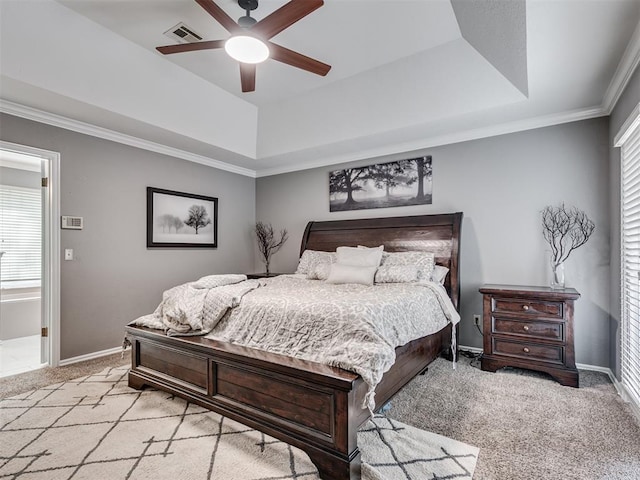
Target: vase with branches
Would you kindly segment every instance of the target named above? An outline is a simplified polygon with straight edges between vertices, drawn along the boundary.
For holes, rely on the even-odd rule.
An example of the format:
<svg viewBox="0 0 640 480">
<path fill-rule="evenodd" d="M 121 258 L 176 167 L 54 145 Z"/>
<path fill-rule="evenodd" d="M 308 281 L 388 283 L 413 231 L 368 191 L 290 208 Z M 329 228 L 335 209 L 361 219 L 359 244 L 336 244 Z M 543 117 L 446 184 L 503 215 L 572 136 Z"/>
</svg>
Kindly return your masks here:
<svg viewBox="0 0 640 480">
<path fill-rule="evenodd" d="M 258 248 L 266 268 L 266 273 L 270 274 L 270 263 L 272 255 L 279 251 L 280 249 L 288 239 L 288 233 L 286 229 L 281 229 L 278 237 L 277 237 L 271 224 L 261 222 L 257 222 L 254 229 L 258 242 Z"/>
<path fill-rule="evenodd" d="M 551 265 L 552 271 L 551 288 L 564 288 L 564 263 L 572 252 L 587 242 L 595 229 L 595 223 L 589 219 L 585 212 L 575 207 L 568 208 L 562 203 L 558 207 L 546 206 L 542 212 L 542 219 L 543 235 L 551 249 Z"/>
</svg>

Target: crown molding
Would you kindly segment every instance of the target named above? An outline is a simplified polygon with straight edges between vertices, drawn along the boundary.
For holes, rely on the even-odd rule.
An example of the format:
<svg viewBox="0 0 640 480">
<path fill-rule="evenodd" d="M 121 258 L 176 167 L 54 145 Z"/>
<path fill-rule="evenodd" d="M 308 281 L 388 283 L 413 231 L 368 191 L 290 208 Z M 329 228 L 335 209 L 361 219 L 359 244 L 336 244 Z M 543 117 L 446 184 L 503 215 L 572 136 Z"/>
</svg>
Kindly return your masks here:
<svg viewBox="0 0 640 480">
<path fill-rule="evenodd" d="M 327 157 L 317 161 L 303 164 L 291 164 L 278 167 L 253 170 L 241 167 L 183 150 L 142 139 L 41 110 L 0 99 L 0 112 L 88 135 L 201 164 L 221 170 L 254 178 L 281 174 L 385 156 L 479 139 L 589 119 L 607 115 L 608 113 L 600 107 L 576 110 L 510 122 L 438 136 L 428 137 L 415 141 L 387 145 L 383 147 Z"/>
<path fill-rule="evenodd" d="M 314 162 L 270 168 L 258 169 L 256 173 L 257 178 L 328 166 L 354 161 L 392 155 L 401 152 L 410 152 L 457 143 L 552 126 L 595 118 L 608 115 L 601 107 L 594 107 L 531 118 L 437 136 L 423 138 L 417 141 L 389 145 L 379 148 L 325 158 Z"/>
<path fill-rule="evenodd" d="M 256 178 L 255 170 L 244 168 L 197 154 L 122 133 L 69 118 L 5 100 L 0 98 L 0 112 L 26 119 L 31 120 L 72 131 L 134 147 L 185 160 L 241 175 Z"/>
<path fill-rule="evenodd" d="M 640 22 L 636 27 L 617 67 L 603 98 L 602 104 L 602 108 L 606 115 L 610 114 L 624 91 L 629 81 L 640 61 Z"/>
</svg>

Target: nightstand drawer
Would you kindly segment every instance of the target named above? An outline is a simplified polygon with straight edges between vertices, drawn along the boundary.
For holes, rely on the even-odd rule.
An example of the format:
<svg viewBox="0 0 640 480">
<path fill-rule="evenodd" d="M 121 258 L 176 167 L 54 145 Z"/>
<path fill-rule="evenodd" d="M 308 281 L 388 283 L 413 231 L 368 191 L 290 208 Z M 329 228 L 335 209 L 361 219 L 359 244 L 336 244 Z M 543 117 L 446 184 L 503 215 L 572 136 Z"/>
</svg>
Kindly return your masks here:
<svg viewBox="0 0 640 480">
<path fill-rule="evenodd" d="M 530 315 L 537 317 L 541 315 L 546 317 L 562 319 L 564 314 L 563 309 L 563 303 L 559 302 L 531 300 L 512 298 L 494 298 L 492 308 L 493 312 L 498 313 L 514 314 L 514 313 Z"/>
<path fill-rule="evenodd" d="M 553 346 L 530 344 L 518 343 L 504 340 L 493 337 L 493 355 L 506 355 L 531 360 L 536 360 L 561 364 L 563 363 L 563 347 L 559 346 Z"/>
<path fill-rule="evenodd" d="M 493 318 L 492 333 L 515 335 L 519 335 L 528 338 L 536 338 L 561 341 L 564 341 L 564 324 L 561 322 L 551 322 L 520 320 L 515 320 L 500 318 Z"/>
</svg>

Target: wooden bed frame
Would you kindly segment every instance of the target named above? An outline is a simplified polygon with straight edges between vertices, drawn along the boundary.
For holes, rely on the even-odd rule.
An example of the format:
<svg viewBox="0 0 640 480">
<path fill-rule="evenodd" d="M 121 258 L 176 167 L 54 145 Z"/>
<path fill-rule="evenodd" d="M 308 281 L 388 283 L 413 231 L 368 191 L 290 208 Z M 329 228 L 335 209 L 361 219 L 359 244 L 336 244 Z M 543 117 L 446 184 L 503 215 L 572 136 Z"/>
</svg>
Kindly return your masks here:
<svg viewBox="0 0 640 480">
<path fill-rule="evenodd" d="M 357 443 L 357 430 L 370 414 L 362 406 L 367 387 L 361 377 L 352 372 L 315 363 L 200 337 L 168 337 L 161 331 L 140 327 L 126 327 L 126 335 L 132 345 L 132 364 L 129 376 L 129 386 L 139 389 L 146 385 L 167 391 L 304 450 L 318 469 L 321 478 L 325 480 L 360 480 L 360 453 Z M 343 245 L 385 246 L 385 251 L 433 251 L 436 255 L 436 262 L 450 269 L 445 285 L 457 309 L 459 304 L 459 247 L 462 213 L 449 214 L 316 222 L 309 222 L 302 239 L 301 252 L 306 249 L 332 251 Z M 450 347 L 451 329 L 451 324 L 439 332 L 413 341 L 396 349 L 397 360 L 376 388 L 376 408 L 380 407 L 414 377 L 425 370 L 434 359 Z"/>
</svg>

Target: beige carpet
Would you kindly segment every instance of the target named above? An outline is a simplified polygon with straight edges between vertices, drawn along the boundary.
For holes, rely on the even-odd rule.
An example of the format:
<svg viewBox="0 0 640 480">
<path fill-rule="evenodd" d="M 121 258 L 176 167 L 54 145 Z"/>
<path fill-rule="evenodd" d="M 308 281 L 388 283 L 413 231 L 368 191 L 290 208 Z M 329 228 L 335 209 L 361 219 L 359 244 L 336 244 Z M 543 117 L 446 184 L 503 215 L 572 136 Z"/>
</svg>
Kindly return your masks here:
<svg viewBox="0 0 640 480">
<path fill-rule="evenodd" d="M 425 430 L 442 434 L 454 439 L 478 446 L 480 453 L 474 476 L 474 480 L 601 480 L 640 480 L 640 427 L 627 404 L 622 401 L 606 374 L 580 370 L 580 388 L 563 387 L 545 374 L 517 369 L 502 369 L 495 373 L 481 371 L 477 363 L 463 357 L 454 372 L 449 362 L 438 358 L 424 376 L 418 376 L 393 399 L 388 416 Z"/>
<path fill-rule="evenodd" d="M 45 367 L 35 370 L 11 376 L 0 378 L 0 399 L 5 398 L 57 383 L 63 382 L 94 373 L 99 372 L 106 368 L 124 365 L 131 365 L 131 361 L 130 350 L 126 350 L 123 355 L 119 353 L 58 367 Z"/>
<path fill-rule="evenodd" d="M 298 449 L 207 410 L 165 393 L 150 389 L 139 391 L 127 387 L 127 367 L 107 368 L 102 372 L 0 400 L 0 478 L 39 480 L 78 479 L 221 479 L 237 480 L 318 479 L 317 471 L 306 455 Z M 478 452 L 478 448 L 409 426 L 383 416 L 379 416 L 363 425 L 358 437 L 363 463 L 363 480 L 472 478 Z"/>
</svg>

